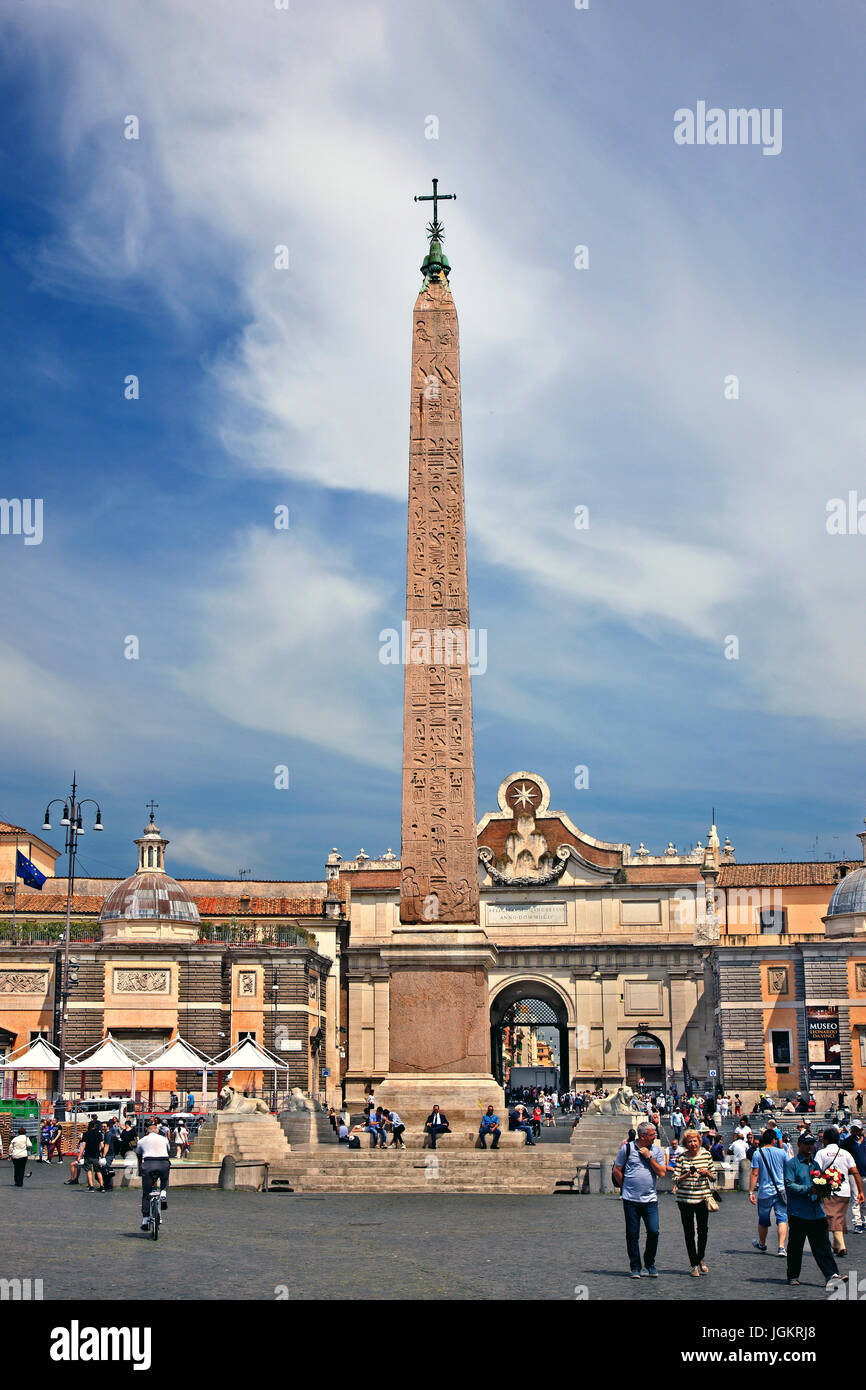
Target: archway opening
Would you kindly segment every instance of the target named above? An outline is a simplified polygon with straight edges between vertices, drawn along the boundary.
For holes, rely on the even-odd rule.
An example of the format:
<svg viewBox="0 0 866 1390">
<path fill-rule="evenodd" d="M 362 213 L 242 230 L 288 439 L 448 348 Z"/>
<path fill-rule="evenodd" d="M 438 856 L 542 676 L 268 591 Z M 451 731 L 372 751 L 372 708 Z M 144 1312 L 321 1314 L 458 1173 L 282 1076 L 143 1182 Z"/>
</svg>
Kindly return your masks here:
<svg viewBox="0 0 866 1390">
<path fill-rule="evenodd" d="M 525 981 L 511 986 L 498 995 L 491 1005 L 491 1069 L 496 1080 L 510 1091 L 524 1086 L 558 1090 L 567 1086 L 569 1054 L 567 1010 L 565 1004 L 553 989 L 537 982 Z"/>
<path fill-rule="evenodd" d="M 660 1039 L 654 1035 L 644 1032 L 635 1035 L 626 1043 L 625 1056 L 626 1084 L 634 1090 L 664 1090 L 666 1077 L 665 1062 L 665 1049 Z"/>
</svg>

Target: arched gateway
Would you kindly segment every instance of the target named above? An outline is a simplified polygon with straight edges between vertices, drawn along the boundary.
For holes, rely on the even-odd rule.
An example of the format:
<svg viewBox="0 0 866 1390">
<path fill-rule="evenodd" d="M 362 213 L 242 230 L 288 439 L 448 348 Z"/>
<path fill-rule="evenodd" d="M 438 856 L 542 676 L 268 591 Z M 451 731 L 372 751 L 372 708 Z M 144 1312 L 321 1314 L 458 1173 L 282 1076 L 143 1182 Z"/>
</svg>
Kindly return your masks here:
<svg viewBox="0 0 866 1390">
<path fill-rule="evenodd" d="M 557 1085 L 561 1087 L 569 1084 L 569 1009 L 566 1001 L 554 987 L 538 979 L 524 979 L 508 983 L 494 995 L 490 1009 L 491 1070 L 496 1082 L 507 1085 L 509 1069 L 515 1067 L 555 1067 L 558 1073 Z"/>
</svg>

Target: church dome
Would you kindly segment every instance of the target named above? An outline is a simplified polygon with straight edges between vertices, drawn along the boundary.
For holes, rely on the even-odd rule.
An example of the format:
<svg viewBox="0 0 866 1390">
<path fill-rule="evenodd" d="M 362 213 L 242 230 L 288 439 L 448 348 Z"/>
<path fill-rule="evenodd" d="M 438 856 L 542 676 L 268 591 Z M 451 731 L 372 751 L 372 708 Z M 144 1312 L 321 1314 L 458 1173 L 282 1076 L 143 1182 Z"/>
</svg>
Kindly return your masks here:
<svg viewBox="0 0 866 1390">
<path fill-rule="evenodd" d="M 195 928 L 201 919 L 194 901 L 185 888 L 165 872 L 165 849 L 168 843 L 153 820 L 153 808 L 156 803 L 151 803 L 150 823 L 143 830 L 141 838 L 135 841 L 139 851 L 139 863 L 136 872 L 112 889 L 104 901 L 99 918 L 101 928 L 109 924 L 151 923 L 158 932 L 161 927 L 170 928 L 174 924 Z M 123 935 L 130 938 L 132 929 L 109 925 L 109 936 Z M 196 933 L 186 932 L 191 939 Z M 145 927 L 145 936 L 152 935 Z"/>
<path fill-rule="evenodd" d="M 139 870 L 114 888 L 105 900 L 99 918 L 100 923 L 119 921 L 148 920 L 195 923 L 200 920 L 197 908 L 189 893 L 175 880 L 163 871 L 149 871 Z"/>
<path fill-rule="evenodd" d="M 831 896 L 827 912 L 828 917 L 866 913 L 866 864 L 846 874 L 838 883 Z"/>
</svg>

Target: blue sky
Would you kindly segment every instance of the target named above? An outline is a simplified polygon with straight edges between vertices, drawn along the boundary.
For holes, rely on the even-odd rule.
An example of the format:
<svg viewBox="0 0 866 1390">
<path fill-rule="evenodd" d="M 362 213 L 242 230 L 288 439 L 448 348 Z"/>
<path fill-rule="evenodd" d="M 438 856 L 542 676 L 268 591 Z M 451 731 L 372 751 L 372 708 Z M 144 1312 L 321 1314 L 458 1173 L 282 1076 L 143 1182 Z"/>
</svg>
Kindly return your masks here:
<svg viewBox="0 0 866 1390">
<path fill-rule="evenodd" d="M 73 770 L 103 806 L 106 835 L 84 843 L 85 870 L 128 873 L 148 798 L 155 797 L 175 874 L 319 878 L 326 853 L 400 849 L 401 670 L 379 663 L 379 631 L 400 625 L 404 595 L 410 326 L 427 212 L 412 202 L 435 174 L 459 199 L 444 214 L 461 335 L 472 626 L 488 630 L 488 671 L 473 679 L 479 817 L 508 772 L 537 770 L 576 824 L 597 837 L 687 848 L 705 835 L 711 806 L 743 859 L 855 854 L 866 801 L 863 773 L 866 660 L 861 609 L 866 535 L 827 535 L 827 501 L 866 493 L 864 418 L 862 15 L 853 2 L 725 5 L 594 0 L 581 12 L 569 0 L 293 1 L 285 12 L 268 0 L 36 1 L 4 12 L 0 382 L 4 429 L 2 496 L 44 499 L 43 544 L 3 535 L 0 713 L 6 735 L 0 816 L 37 829 L 46 800 L 63 792 Z M 674 143 L 674 111 L 697 105 L 782 109 L 783 150 Z M 123 399 L 127 374 L 140 377 L 140 400 Z M 289 531 L 273 529 L 275 506 L 289 506 Z M 275 245 L 289 246 L 289 270 L 274 269 Z M 574 269 L 574 246 L 589 246 L 589 269 Z M 275 766 L 289 767 L 289 790 L 274 789 Z M 123 139 L 127 115 L 139 117 L 139 140 Z M 739 376 L 739 400 L 724 399 L 727 375 Z M 124 659 L 126 636 L 139 637 L 139 660 Z M 589 767 L 589 788 L 573 788 L 575 766 Z M 590 507 L 587 531 L 572 524 L 578 504 Z"/>
</svg>

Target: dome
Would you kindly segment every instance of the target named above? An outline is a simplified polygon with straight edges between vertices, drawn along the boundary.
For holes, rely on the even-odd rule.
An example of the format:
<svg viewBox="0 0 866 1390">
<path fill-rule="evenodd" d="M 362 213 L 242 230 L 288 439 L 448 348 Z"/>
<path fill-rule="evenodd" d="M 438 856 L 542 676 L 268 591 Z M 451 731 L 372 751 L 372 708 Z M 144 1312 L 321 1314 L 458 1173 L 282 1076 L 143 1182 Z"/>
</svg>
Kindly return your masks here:
<svg viewBox="0 0 866 1390">
<path fill-rule="evenodd" d="M 188 892 L 175 880 L 162 871 L 139 870 L 115 887 L 106 898 L 99 916 L 100 924 L 108 922 L 148 920 L 162 922 L 198 923 L 200 919 L 197 907 Z"/>
<path fill-rule="evenodd" d="M 836 886 L 831 896 L 826 916 L 854 915 L 866 913 L 866 863 L 844 876 Z"/>
</svg>

